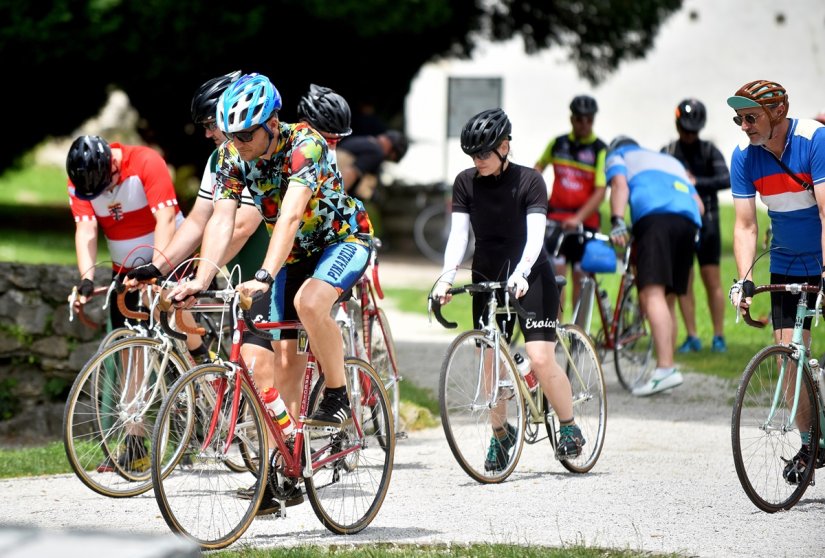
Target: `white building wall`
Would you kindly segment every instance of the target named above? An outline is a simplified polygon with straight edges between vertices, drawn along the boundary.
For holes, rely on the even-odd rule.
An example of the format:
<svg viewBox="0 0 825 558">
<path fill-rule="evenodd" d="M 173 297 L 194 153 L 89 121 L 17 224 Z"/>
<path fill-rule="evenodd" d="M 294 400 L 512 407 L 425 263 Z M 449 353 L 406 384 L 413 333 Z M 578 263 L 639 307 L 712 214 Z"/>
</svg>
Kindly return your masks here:
<svg viewBox="0 0 825 558">
<path fill-rule="evenodd" d="M 725 100 L 746 82 L 757 79 L 776 80 L 788 89 L 791 116 L 811 117 L 825 109 L 825 0 L 794 0 L 779 3 L 774 0 L 685 0 L 683 9 L 665 22 L 646 58 L 623 64 L 595 89 L 579 76 L 561 49 L 556 48 L 531 57 L 524 54 L 520 39 L 498 44 L 482 42 L 471 61 L 449 60 L 425 65 L 414 80 L 405 105 L 407 131 L 413 142 L 403 161 L 390 171 L 393 176 L 411 183 L 451 181 L 459 171 L 472 165 L 469 158 L 461 152 L 457 139 L 445 140 L 447 87 L 449 77 L 503 77 L 503 107 L 513 123 L 512 160 L 531 167 L 551 137 L 570 131 L 568 103 L 576 94 L 589 93 L 597 99 L 600 109 L 593 129 L 606 142 L 621 133 L 632 136 L 645 146 L 657 149 L 675 137 L 674 106 L 684 97 L 695 97 L 705 103 L 710 117 L 701 137 L 714 141 L 729 159 L 731 151 L 745 136 L 731 121 L 733 114 Z M 776 14 L 785 14 L 785 24 L 776 24 Z M 696 19 L 689 18 L 692 11 L 699 15 Z"/>
</svg>

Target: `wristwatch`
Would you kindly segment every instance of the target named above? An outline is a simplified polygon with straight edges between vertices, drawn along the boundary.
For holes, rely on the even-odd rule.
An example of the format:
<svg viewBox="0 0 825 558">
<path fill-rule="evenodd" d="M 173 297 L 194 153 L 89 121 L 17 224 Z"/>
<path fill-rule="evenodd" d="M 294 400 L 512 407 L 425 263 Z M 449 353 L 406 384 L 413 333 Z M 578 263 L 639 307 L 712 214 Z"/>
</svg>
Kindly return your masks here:
<svg viewBox="0 0 825 558">
<path fill-rule="evenodd" d="M 264 283 L 271 286 L 274 280 L 271 274 L 267 270 L 262 268 L 255 272 L 254 279 L 260 282 Z"/>
</svg>

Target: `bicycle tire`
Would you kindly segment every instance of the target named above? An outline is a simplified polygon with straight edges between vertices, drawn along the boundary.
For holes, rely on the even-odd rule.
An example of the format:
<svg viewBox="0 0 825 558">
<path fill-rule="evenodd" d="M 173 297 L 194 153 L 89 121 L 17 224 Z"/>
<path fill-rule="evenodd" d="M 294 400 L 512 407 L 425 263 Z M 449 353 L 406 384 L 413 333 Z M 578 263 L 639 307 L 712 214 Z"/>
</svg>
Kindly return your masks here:
<svg viewBox="0 0 825 558">
<path fill-rule="evenodd" d="M 307 497 L 317 517 L 326 528 L 335 534 L 355 534 L 367 527 L 376 516 L 387 494 L 393 468 L 395 441 L 392 415 L 387 394 L 382 381 L 373 368 L 365 361 L 351 357 L 346 359 L 348 390 L 352 412 L 352 422 L 339 431 L 332 434 L 306 428 L 309 434 L 303 442 L 311 445 L 313 476 L 304 479 Z M 325 378 L 321 376 L 313 389 L 315 405 L 318 401 Z M 355 389 L 351 380 L 358 376 L 360 389 Z M 359 448 L 340 457 L 334 455 L 352 448 Z"/>
<path fill-rule="evenodd" d="M 470 330 L 459 335 L 450 345 L 443 363 L 439 381 L 439 402 L 442 424 L 450 450 L 461 468 L 473 479 L 484 484 L 500 483 L 510 476 L 518 463 L 524 443 L 525 419 L 524 401 L 520 392 L 516 369 L 509 356 L 501 359 L 501 374 L 494 394 L 490 381 L 484 382 L 483 365 L 490 352 L 495 352 L 493 341 L 481 330 Z M 492 403 L 494 396 L 497 400 L 497 409 L 515 429 L 515 435 L 507 438 L 512 444 L 507 453 L 507 462 L 488 471 L 485 465 L 493 435 L 492 416 Z M 502 339 L 498 348 L 502 355 L 510 355 Z"/>
<path fill-rule="evenodd" d="M 579 325 L 567 324 L 557 329 L 556 360 L 569 379 L 573 396 L 573 409 L 575 421 L 581 431 L 585 441 L 581 454 L 575 458 L 561 460 L 562 467 L 574 473 L 585 473 L 591 470 L 598 460 L 604 444 L 607 418 L 607 400 L 603 372 L 593 341 Z M 553 421 L 545 420 L 549 438 L 555 441 L 558 437 L 551 431 L 554 427 Z"/>
<path fill-rule="evenodd" d="M 129 431 L 135 432 L 135 424 L 142 425 L 144 437 L 150 438 L 155 417 L 169 386 L 188 369 L 188 363 L 160 340 L 139 336 L 131 336 L 116 341 L 92 357 L 79 373 L 69 393 L 63 415 L 63 434 L 64 448 L 72 470 L 85 485 L 97 493 L 114 498 L 129 497 L 144 493 L 152 488 L 150 471 L 127 471 L 118 462 L 126 451 L 125 438 Z M 140 399 L 136 393 L 128 403 L 123 398 L 130 397 L 124 387 L 133 384 L 137 367 L 143 368 L 144 375 L 149 366 L 153 367 L 153 373 L 143 391 L 144 395 Z M 107 459 L 109 468 L 98 471 Z M 141 357 L 143 364 L 137 364 Z"/>
<path fill-rule="evenodd" d="M 368 338 L 367 342 L 369 346 L 369 361 L 382 380 L 388 394 L 394 419 L 394 426 L 397 439 L 405 433 L 407 424 L 401 424 L 400 407 L 400 382 L 401 378 L 397 371 L 398 360 L 393 337 L 389 322 L 383 308 L 378 308 L 376 314 L 369 316 Z"/>
<path fill-rule="evenodd" d="M 656 363 L 653 353 L 653 340 L 648 322 L 642 313 L 638 297 L 637 285 L 635 281 L 625 289 L 620 305 L 615 332 L 615 341 L 613 350 L 615 371 L 622 387 L 631 393 L 635 387 L 640 386 L 648 381 Z"/>
<path fill-rule="evenodd" d="M 268 471 L 268 460 L 261 460 L 259 476 L 252 473 L 231 474 L 226 470 L 224 447 L 227 441 L 234 393 L 240 386 L 242 399 L 254 400 L 252 388 L 220 364 L 208 363 L 194 368 L 175 382 L 161 407 L 153 436 L 153 480 L 156 500 L 162 515 L 171 530 L 198 544 L 203 550 L 223 549 L 242 536 L 253 520 L 262 499 Z M 268 455 L 264 420 L 257 405 L 249 406 L 250 430 L 256 433 L 257 455 Z M 254 486 L 252 499 L 238 498 L 238 492 Z M 214 406 L 221 391 L 220 409 Z"/>
<path fill-rule="evenodd" d="M 772 345 L 761 350 L 751 359 L 744 371 L 737 390 L 732 416 L 731 432 L 733 457 L 738 479 L 748 498 L 760 509 L 769 513 L 790 509 L 799 501 L 809 485 L 813 483 L 815 467 L 807 467 L 801 481 L 795 485 L 788 483 L 783 476 L 784 467 L 801 447 L 801 434 L 798 428 L 788 428 L 787 419 L 790 415 L 795 385 L 795 372 L 785 371 L 786 384 L 782 388 L 777 385 L 780 365 L 789 362 L 798 362 L 793 356 L 793 348 L 781 345 Z M 800 390 L 800 401 L 808 401 L 809 409 L 818 410 L 816 389 L 812 381 L 807 363 L 802 374 L 803 381 Z M 812 442 L 819 439 L 818 411 L 813 413 L 817 416 L 811 422 L 810 434 Z M 777 407 L 771 417 L 770 410 L 775 399 Z M 777 386 L 781 394 L 777 401 L 775 394 Z M 812 461 L 816 462 L 816 455 L 812 455 Z"/>
<path fill-rule="evenodd" d="M 131 337 L 137 335 L 137 332 L 127 327 L 119 327 L 121 328 L 116 328 L 108 332 L 101 340 L 98 346 L 97 352 L 100 352 L 110 345 L 119 340 L 127 337 Z"/>
<path fill-rule="evenodd" d="M 451 224 L 449 220 L 446 205 L 441 202 L 424 208 L 416 217 L 414 224 L 414 241 L 419 251 L 428 259 L 439 264 L 443 263 L 446 245 L 449 235 Z M 473 232 L 469 230 L 468 243 L 462 263 L 468 262 L 472 258 L 475 242 Z"/>
</svg>

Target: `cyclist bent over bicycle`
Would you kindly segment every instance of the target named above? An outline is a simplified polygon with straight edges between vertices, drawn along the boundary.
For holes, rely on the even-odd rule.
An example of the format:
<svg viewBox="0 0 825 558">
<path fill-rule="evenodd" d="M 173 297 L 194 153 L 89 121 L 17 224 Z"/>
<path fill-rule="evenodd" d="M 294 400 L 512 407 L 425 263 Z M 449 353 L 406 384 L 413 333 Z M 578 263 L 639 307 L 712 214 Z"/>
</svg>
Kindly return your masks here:
<svg viewBox="0 0 825 558">
<path fill-rule="evenodd" d="M 559 295 L 552 266 L 543 247 L 546 223 L 547 191 L 543 178 L 536 170 L 509 162 L 511 122 L 501 108 L 482 111 L 466 123 L 461 134 L 461 149 L 473 159 L 474 167 L 461 172 L 456 178 L 453 189 L 453 208 L 450 234 L 445 251 L 444 271 L 432 294 L 444 305 L 452 297 L 447 294 L 466 248 L 471 222 L 476 240 L 472 269 L 472 282 L 506 280 L 526 311 L 535 313 L 535 319 L 520 323 L 525 337 L 527 353 L 544 392 L 560 418 L 561 426 L 557 455 L 561 459 L 576 458 L 586 442 L 574 421 L 570 382 L 555 361 L 555 348 Z M 484 468 L 489 471 L 501 470 L 508 462 L 507 454 L 514 444 L 516 432 L 502 412 L 493 411 L 493 435 Z M 476 324 L 484 313 L 484 300 L 477 296 L 473 301 L 473 319 Z M 501 328 L 508 337 L 512 332 L 514 321 L 502 320 Z"/>
</svg>

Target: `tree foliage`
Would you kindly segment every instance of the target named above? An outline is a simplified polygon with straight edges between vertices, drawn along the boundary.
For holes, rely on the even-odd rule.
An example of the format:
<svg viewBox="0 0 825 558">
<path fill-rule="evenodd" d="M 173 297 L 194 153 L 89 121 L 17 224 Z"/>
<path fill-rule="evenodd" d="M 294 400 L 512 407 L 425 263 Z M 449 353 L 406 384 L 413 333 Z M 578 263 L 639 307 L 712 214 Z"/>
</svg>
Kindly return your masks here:
<svg viewBox="0 0 825 558">
<path fill-rule="evenodd" d="M 202 164 L 204 145 L 190 121 L 189 108 L 192 94 L 203 81 L 236 69 L 268 75 L 284 97 L 283 119 L 291 122 L 297 102 L 311 82 L 334 87 L 354 105 L 369 100 L 383 118 L 396 127 L 403 126 L 403 102 L 414 76 L 427 61 L 449 56 L 469 57 L 480 37 L 501 40 L 522 36 L 526 53 L 554 46 L 565 48 L 583 76 L 595 84 L 615 70 L 621 61 L 644 56 L 663 21 L 682 6 L 682 0 L 341 0 L 284 0 L 219 2 L 212 0 L 60 0 L 27 2 L 0 0 L 0 51 L 5 80 L 2 92 L 8 138 L 0 155 L 0 171 L 45 137 L 68 135 L 101 107 L 110 86 L 124 89 L 143 118 L 145 138 L 160 145 L 172 165 Z"/>
</svg>

